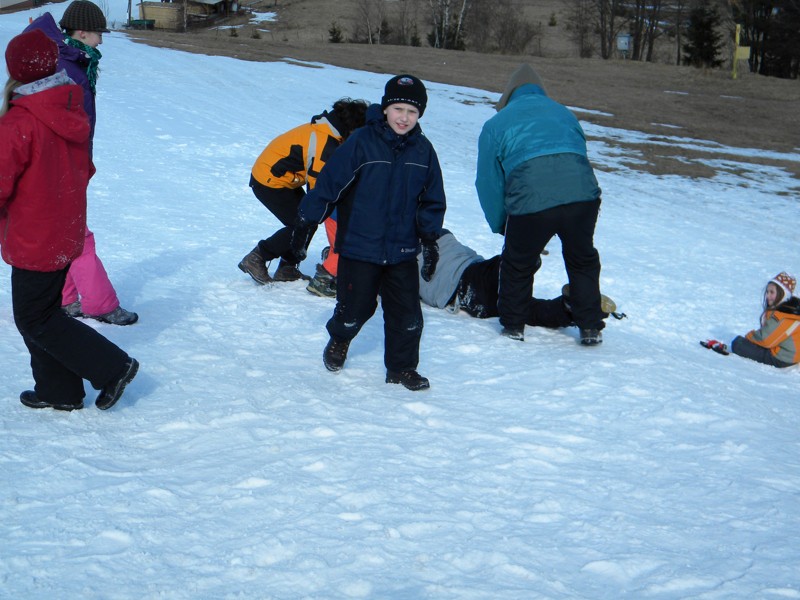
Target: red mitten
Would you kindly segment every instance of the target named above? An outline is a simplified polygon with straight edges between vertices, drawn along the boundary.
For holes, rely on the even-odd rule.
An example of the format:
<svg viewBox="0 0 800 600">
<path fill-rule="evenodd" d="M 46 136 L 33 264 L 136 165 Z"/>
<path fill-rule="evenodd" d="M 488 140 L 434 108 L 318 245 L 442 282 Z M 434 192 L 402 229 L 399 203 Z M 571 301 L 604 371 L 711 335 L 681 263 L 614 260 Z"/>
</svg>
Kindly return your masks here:
<svg viewBox="0 0 800 600">
<path fill-rule="evenodd" d="M 716 340 L 711 339 L 704 341 L 700 341 L 700 344 L 705 347 L 711 349 L 716 352 L 723 355 L 729 355 L 730 353 L 726 344 L 723 343 Z"/>
</svg>

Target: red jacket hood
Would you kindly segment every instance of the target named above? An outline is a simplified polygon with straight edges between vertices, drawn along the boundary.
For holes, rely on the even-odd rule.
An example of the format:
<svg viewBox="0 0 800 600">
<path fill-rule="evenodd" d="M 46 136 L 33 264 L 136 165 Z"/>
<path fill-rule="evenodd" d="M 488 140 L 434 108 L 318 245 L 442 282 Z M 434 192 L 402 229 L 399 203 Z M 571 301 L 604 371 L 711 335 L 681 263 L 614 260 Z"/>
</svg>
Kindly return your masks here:
<svg viewBox="0 0 800 600">
<path fill-rule="evenodd" d="M 18 96 L 11 100 L 11 104 L 27 111 L 57 135 L 71 142 L 80 143 L 87 141 L 90 133 L 90 126 L 83 107 L 83 91 L 81 87 L 73 84 L 62 85 L 37 92 L 30 95 Z"/>
</svg>

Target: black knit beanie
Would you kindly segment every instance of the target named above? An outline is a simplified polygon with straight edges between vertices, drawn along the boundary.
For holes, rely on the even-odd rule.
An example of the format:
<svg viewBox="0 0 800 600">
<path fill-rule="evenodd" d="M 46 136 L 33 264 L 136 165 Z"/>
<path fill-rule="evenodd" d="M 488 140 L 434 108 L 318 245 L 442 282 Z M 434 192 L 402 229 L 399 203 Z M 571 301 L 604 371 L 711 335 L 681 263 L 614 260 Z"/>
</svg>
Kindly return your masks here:
<svg viewBox="0 0 800 600">
<path fill-rule="evenodd" d="M 96 4 L 87 0 L 74 0 L 67 8 L 59 24 L 62 29 L 70 31 L 74 31 L 78 30 L 90 32 L 97 32 L 104 33 L 108 32 L 106 19 L 101 10 Z"/>
<path fill-rule="evenodd" d="M 412 75 L 402 74 L 394 77 L 387 82 L 381 104 L 382 110 L 391 104 L 402 103 L 413 105 L 419 109 L 419 115 L 421 118 L 426 108 L 427 100 L 427 94 L 426 89 L 422 81 Z"/>
</svg>

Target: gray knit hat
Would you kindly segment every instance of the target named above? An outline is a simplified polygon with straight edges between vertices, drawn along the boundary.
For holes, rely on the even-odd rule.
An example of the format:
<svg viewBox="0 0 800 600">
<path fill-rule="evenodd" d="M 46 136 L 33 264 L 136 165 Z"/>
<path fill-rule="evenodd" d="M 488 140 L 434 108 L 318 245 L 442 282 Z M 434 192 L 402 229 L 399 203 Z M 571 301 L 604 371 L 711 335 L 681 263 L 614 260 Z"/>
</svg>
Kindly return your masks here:
<svg viewBox="0 0 800 600">
<path fill-rule="evenodd" d="M 79 30 L 83 31 L 104 33 L 108 32 L 106 19 L 101 10 L 96 4 L 87 0 L 74 0 L 67 8 L 59 24 L 62 29 L 69 31 L 74 31 Z"/>
<path fill-rule="evenodd" d="M 539 86 L 546 93 L 544 85 L 538 73 L 527 63 L 523 63 L 517 68 L 511 76 L 503 94 L 495 107 L 498 112 L 506 106 L 510 98 L 514 91 L 523 85 L 528 84 L 533 84 Z"/>
</svg>

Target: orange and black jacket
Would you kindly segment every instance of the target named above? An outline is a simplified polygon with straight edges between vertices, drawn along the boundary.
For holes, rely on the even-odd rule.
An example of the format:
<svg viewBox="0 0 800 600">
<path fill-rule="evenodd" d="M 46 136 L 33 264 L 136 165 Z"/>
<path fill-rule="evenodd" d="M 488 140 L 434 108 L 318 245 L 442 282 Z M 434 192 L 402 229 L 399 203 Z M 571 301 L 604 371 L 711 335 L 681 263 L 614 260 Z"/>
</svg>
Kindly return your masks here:
<svg viewBox="0 0 800 600">
<path fill-rule="evenodd" d="M 760 329 L 749 332 L 745 337 L 750 341 L 759 346 L 769 349 L 774 357 L 786 363 L 793 364 L 800 363 L 800 301 L 794 297 L 773 310 L 769 310 L 764 314 L 763 325 Z"/>
<path fill-rule="evenodd" d="M 251 172 L 254 179 L 265 186 L 273 188 L 297 188 L 307 184 L 309 189 L 313 189 L 319 172 L 335 149 L 341 144 L 342 136 L 337 127 L 337 120 L 334 115 L 326 111 L 319 115 L 313 117 L 310 123 L 296 127 L 277 137 L 264 149 L 256 161 Z"/>
</svg>

